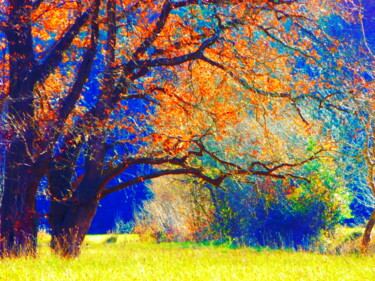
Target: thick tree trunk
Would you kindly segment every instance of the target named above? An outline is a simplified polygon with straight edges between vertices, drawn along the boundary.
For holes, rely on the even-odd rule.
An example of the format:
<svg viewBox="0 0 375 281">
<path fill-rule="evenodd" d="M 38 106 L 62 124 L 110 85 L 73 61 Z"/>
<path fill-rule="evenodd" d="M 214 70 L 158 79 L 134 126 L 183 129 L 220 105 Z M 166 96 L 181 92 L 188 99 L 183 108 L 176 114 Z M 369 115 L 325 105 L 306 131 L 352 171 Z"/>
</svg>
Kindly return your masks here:
<svg viewBox="0 0 375 281">
<path fill-rule="evenodd" d="M 9 92 L 8 127 L 9 133 L 14 137 L 7 149 L 5 163 L 5 175 L 3 195 L 0 210 L 1 221 L 0 232 L 0 256 L 14 256 L 34 254 L 36 249 L 36 243 L 37 221 L 35 209 L 35 197 L 40 178 L 33 160 L 35 132 L 32 123 L 34 117 L 33 98 L 33 91 L 35 80 L 31 74 L 35 60 L 32 47 L 33 47 L 30 16 L 32 4 L 30 0 L 23 1 L 13 1 L 9 8 L 9 26 L 5 30 L 10 55 L 9 64 L 9 73 L 10 79 Z"/>
<path fill-rule="evenodd" d="M 365 231 L 363 235 L 362 242 L 362 251 L 363 253 L 367 253 L 368 247 L 371 240 L 371 233 L 373 228 L 375 224 L 375 208 L 369 219 L 366 225 Z"/>
<path fill-rule="evenodd" d="M 0 210 L 1 221 L 0 230 L 0 256 L 7 256 L 34 255 L 36 250 L 37 225 L 36 204 L 36 194 L 39 182 L 42 176 L 41 169 L 34 169 L 35 166 L 27 156 L 25 149 L 25 144 L 23 140 L 15 139 L 12 143 L 6 155 L 5 177 L 3 195 Z"/>
<path fill-rule="evenodd" d="M 91 180 L 83 179 L 75 189 L 71 186 L 72 172 L 72 166 L 66 165 L 59 169 L 51 170 L 49 174 L 49 188 L 52 197 L 51 200 L 49 221 L 52 235 L 51 246 L 52 250 L 57 254 L 64 257 L 75 257 L 79 255 L 83 240 L 89 229 L 96 212 L 98 204 L 97 193 L 99 189 L 99 180 Z M 59 163 L 53 162 L 54 166 L 58 167 Z M 69 163 L 64 161 L 65 165 Z M 74 158 L 74 154 L 70 155 Z"/>
<path fill-rule="evenodd" d="M 45 171 L 48 160 L 45 156 L 50 157 L 49 145 L 54 143 L 57 138 L 56 134 L 49 132 L 58 131 L 73 108 L 89 72 L 95 52 L 95 44 L 88 50 L 78 74 L 77 81 L 74 85 L 72 91 L 64 102 L 62 111 L 59 115 L 60 119 L 53 127 L 48 130 L 44 137 L 52 137 L 43 140 L 43 133 L 38 130 L 38 122 L 35 122 L 34 101 L 34 91 L 37 82 L 43 82 L 61 62 L 63 54 L 70 46 L 82 27 L 90 17 L 90 11 L 81 14 L 63 36 L 59 38 L 51 48 L 43 62 L 37 61 L 34 54 L 33 45 L 32 22 L 31 15 L 35 6 L 33 0 L 21 0 L 19 1 L 10 1 L 7 20 L 4 30 L 8 43 L 9 65 L 9 99 L 6 128 L 8 134 L 14 137 L 6 153 L 4 189 L 0 211 L 0 255 L 13 255 L 34 254 L 36 246 L 37 220 L 35 209 L 36 194 L 38 185 Z M 92 38 L 96 40 L 98 36 L 97 19 L 100 1 L 96 1 L 96 15 L 92 20 L 95 24 Z"/>
<path fill-rule="evenodd" d="M 52 250 L 57 254 L 65 256 L 74 255 L 78 255 L 79 249 L 68 243 L 73 241 L 74 237 L 70 237 L 69 233 L 73 233 L 68 229 L 72 227 L 72 219 L 68 217 L 74 216 L 73 210 L 75 201 L 78 202 L 77 200 L 73 200 L 74 189 L 72 185 L 75 164 L 82 147 L 82 143 L 76 143 L 74 140 L 74 134 L 68 136 L 61 153 L 55 160 L 49 163 L 48 177 L 49 191 L 51 195 L 49 221 L 52 236 L 51 245 Z M 76 250 L 72 251 L 74 247 Z"/>
<path fill-rule="evenodd" d="M 50 214 L 50 224 L 52 232 L 51 248 L 58 254 L 64 257 L 74 257 L 79 255 L 82 243 L 90 227 L 98 206 L 99 194 L 105 183 L 102 178 L 103 166 L 106 151 L 105 138 L 104 133 L 98 132 L 89 136 L 87 142 L 88 148 L 84 166 L 85 170 L 81 180 L 76 180 L 76 184 L 72 184 L 73 173 L 82 145 L 81 141 L 75 143 L 79 132 L 75 132 L 71 135 L 66 137 L 65 142 L 65 148 L 61 154 L 51 166 L 49 177 L 49 189 L 52 196 Z M 116 18 L 116 2 L 112 0 L 107 2 L 108 17 L 111 24 L 108 33 L 108 47 L 114 50 L 110 51 L 107 58 L 108 62 L 105 71 L 104 83 L 106 90 L 102 92 L 95 107 L 90 110 L 90 115 L 87 119 L 105 120 L 108 115 L 107 109 L 111 105 L 114 80 L 113 68 L 116 32 L 116 28 L 115 24 Z M 96 47 L 96 41 L 98 37 L 98 27 L 95 19 L 93 21 L 92 46 L 94 51 Z M 98 10 L 100 5 L 100 1 L 96 1 L 96 11 L 93 16 L 98 17 Z M 90 126 L 96 126 L 94 121 Z"/>
<path fill-rule="evenodd" d="M 67 258 L 79 256 L 84 238 L 88 231 L 97 209 L 98 204 L 94 201 L 78 203 L 78 204 L 71 202 L 65 204 L 57 201 L 51 203 L 51 220 L 50 220 L 52 236 L 51 247 L 55 253 Z"/>
<path fill-rule="evenodd" d="M 21 186 L 17 186 L 11 191 L 8 189 L 4 192 L 2 206 L 0 213 L 3 218 L 1 226 L 1 237 L 0 252 L 2 257 L 8 257 L 26 255 L 34 255 L 36 254 L 37 220 L 35 210 L 35 197 L 29 196 L 26 197 L 20 193 L 14 193 L 24 188 Z M 12 206 L 17 206 L 17 208 L 12 208 Z M 5 200 L 7 204 L 4 204 Z"/>
</svg>

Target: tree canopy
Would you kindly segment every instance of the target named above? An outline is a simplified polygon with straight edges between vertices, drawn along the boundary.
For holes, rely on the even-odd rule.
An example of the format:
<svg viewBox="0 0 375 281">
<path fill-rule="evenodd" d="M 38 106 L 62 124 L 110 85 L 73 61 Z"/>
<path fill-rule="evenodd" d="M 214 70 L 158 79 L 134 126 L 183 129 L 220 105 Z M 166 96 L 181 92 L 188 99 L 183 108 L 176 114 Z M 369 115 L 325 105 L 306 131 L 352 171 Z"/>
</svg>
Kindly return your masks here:
<svg viewBox="0 0 375 281">
<path fill-rule="evenodd" d="M 49 219 L 52 235 L 52 249 L 63 255 L 77 255 L 101 199 L 109 194 L 144 181 L 167 175 L 187 174 L 220 188 L 225 178 L 255 176 L 283 179 L 308 180 L 296 169 L 332 149 L 329 137 L 323 138 L 316 150 L 305 150 L 309 137 L 322 130 L 320 122 L 316 120 L 311 103 L 336 110 L 345 110 L 346 93 L 367 85 L 357 64 L 346 56 L 346 47 L 329 30 L 330 23 L 337 21 L 353 23 L 359 12 L 358 7 L 350 1 L 251 0 L 247 1 L 212 0 L 150 1 L 109 0 L 105 1 L 1 0 L 0 5 L 0 39 L 2 139 L 5 146 L 3 194 L 1 208 L 1 253 L 8 256 L 35 253 L 37 224 L 35 197 L 42 178 L 46 176 L 51 204 Z"/>
</svg>

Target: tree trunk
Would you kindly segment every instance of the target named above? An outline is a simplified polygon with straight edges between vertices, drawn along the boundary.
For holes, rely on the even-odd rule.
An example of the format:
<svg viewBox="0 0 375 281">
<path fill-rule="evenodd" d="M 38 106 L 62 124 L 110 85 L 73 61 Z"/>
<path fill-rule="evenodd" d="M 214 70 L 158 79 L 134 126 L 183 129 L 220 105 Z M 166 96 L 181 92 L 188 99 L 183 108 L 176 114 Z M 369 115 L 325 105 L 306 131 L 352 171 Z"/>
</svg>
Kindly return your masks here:
<svg viewBox="0 0 375 281">
<path fill-rule="evenodd" d="M 72 172 L 72 166 L 67 165 L 59 169 L 51 170 L 49 174 L 49 189 L 51 193 L 50 213 L 49 220 L 52 235 L 51 246 L 52 250 L 57 254 L 64 257 L 75 257 L 79 255 L 82 242 L 90 227 L 98 206 L 98 198 L 97 194 L 100 184 L 98 179 L 90 180 L 84 178 L 75 189 L 71 186 Z M 58 167 L 56 161 L 53 166 Z"/>
<path fill-rule="evenodd" d="M 369 219 L 366 225 L 365 231 L 363 235 L 362 244 L 362 253 L 366 254 L 368 249 L 369 244 L 371 240 L 371 233 L 373 228 L 375 224 L 375 208 Z"/>
<path fill-rule="evenodd" d="M 0 210 L 1 221 L 0 232 L 0 256 L 15 256 L 35 254 L 36 247 L 37 219 L 35 209 L 36 192 L 41 177 L 33 160 L 35 132 L 32 122 L 34 117 L 33 98 L 33 89 L 36 81 L 31 74 L 35 60 L 32 45 L 33 47 L 30 19 L 32 4 L 30 0 L 24 1 L 13 1 L 9 8 L 9 27 L 4 30 L 7 38 L 10 58 L 9 63 L 9 93 L 10 101 L 7 116 L 9 134 L 14 137 L 6 150 L 4 190 Z"/>
<path fill-rule="evenodd" d="M 3 218 L 1 226 L 1 236 L 0 253 L 2 257 L 8 257 L 26 255 L 34 255 L 36 254 L 37 220 L 35 210 L 35 197 L 29 196 L 26 197 L 21 194 L 24 186 L 17 186 L 11 191 L 8 189 L 4 192 L 2 205 L 0 213 L 2 218 Z M 17 206 L 17 208 L 12 208 L 12 206 Z M 17 193 L 18 190 L 21 193 Z"/>
<path fill-rule="evenodd" d="M 105 136 L 104 132 L 97 132 L 89 136 L 87 142 L 88 149 L 85 156 L 84 173 L 81 180 L 77 179 L 75 184 L 72 184 L 73 174 L 78 156 L 81 150 L 82 142 L 75 143 L 77 138 L 81 133 L 75 132 L 71 135 L 66 137 L 65 142 L 65 149 L 52 165 L 49 174 L 49 189 L 52 196 L 50 214 L 50 224 L 52 232 L 52 237 L 51 246 L 54 252 L 64 257 L 75 257 L 79 255 L 82 243 L 90 227 L 97 210 L 100 190 L 105 186 L 102 177 L 104 160 L 106 151 Z M 104 73 L 104 78 L 105 90 L 102 91 L 95 107 L 91 109 L 89 118 L 92 122 L 91 126 L 95 126 L 94 119 L 103 121 L 108 117 L 108 113 L 106 109 L 112 107 L 113 95 L 113 87 L 115 79 L 114 70 L 116 35 L 116 1 L 111 0 L 107 2 L 107 10 L 109 23 L 107 47 L 109 50 L 106 57 L 107 63 Z M 96 40 L 98 36 L 98 26 L 93 19 L 93 32 L 92 43 L 95 51 Z M 94 13 L 97 18 L 100 1 L 96 1 L 96 12 Z"/>
<path fill-rule="evenodd" d="M 4 190 L 0 210 L 1 221 L 0 230 L 0 256 L 7 256 L 34 255 L 36 251 L 37 224 L 36 205 L 36 194 L 39 183 L 42 177 L 42 168 L 35 169 L 35 166 L 27 156 L 25 142 L 21 139 L 15 139 L 12 143 L 6 154 Z"/>
<path fill-rule="evenodd" d="M 54 201 L 56 202 L 51 202 L 51 220 L 50 220 L 52 236 L 51 247 L 55 253 L 63 257 L 69 258 L 72 257 L 77 257 L 80 253 L 82 243 L 90 227 L 96 212 L 98 204 L 94 201 L 77 203 L 72 202 L 66 203 Z"/>
</svg>

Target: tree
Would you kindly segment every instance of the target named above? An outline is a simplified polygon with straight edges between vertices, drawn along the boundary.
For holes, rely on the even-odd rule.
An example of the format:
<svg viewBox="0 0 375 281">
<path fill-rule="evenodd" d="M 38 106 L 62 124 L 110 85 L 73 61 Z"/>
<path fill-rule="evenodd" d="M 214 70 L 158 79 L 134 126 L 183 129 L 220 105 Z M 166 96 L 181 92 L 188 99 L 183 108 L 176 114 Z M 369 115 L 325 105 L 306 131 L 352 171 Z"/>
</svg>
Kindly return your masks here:
<svg viewBox="0 0 375 281">
<path fill-rule="evenodd" d="M 2 110 L 7 112 L 7 119 L 5 124 L 7 144 L 5 160 L 5 178 L 1 209 L 1 236 L 0 253 L 19 255 L 25 253 L 34 253 L 36 245 L 36 225 L 35 198 L 38 185 L 45 172 L 51 153 L 51 147 L 48 142 L 56 140 L 58 129 L 64 125 L 64 117 L 60 120 L 55 120 L 55 126 L 49 128 L 49 132 L 43 132 L 35 122 L 37 118 L 36 113 L 37 93 L 36 89 L 38 84 L 42 84 L 58 67 L 63 58 L 63 54 L 70 46 L 83 25 L 88 23 L 91 15 L 91 25 L 96 26 L 95 12 L 91 9 L 78 15 L 74 20 L 67 21 L 62 27 L 67 30 L 58 32 L 54 44 L 49 47 L 42 59 L 36 56 L 35 28 L 34 22 L 35 11 L 39 9 L 43 1 L 1 1 L 1 16 L 6 19 L 2 21 L 1 30 L 5 35 L 6 49 L 2 48 L 3 55 L 3 88 L 6 92 L 2 97 Z M 78 78 L 84 81 L 86 77 L 82 74 Z"/>
<path fill-rule="evenodd" d="M 164 178 L 154 181 L 150 187 L 154 196 L 145 206 L 143 212 L 137 217 L 135 231 L 143 237 L 153 236 L 160 240 L 201 240 L 237 241 L 247 245 L 258 246 L 309 247 L 323 231 L 331 231 L 350 214 L 349 208 L 350 194 L 339 173 L 335 152 L 338 146 L 330 136 L 314 133 L 308 136 L 302 120 L 286 106 L 279 109 L 281 113 L 264 116 L 263 121 L 267 126 L 257 123 L 257 117 L 250 114 L 245 120 L 229 128 L 231 132 L 218 143 L 210 142 L 210 148 L 216 151 L 229 162 L 244 165 L 253 161 L 254 155 L 260 162 L 269 162 L 300 163 L 288 169 L 292 176 L 283 179 L 246 174 L 226 179 L 222 184 L 220 189 L 214 189 L 200 180 L 190 180 L 185 176 Z M 219 167 L 208 155 L 202 158 L 205 168 L 213 172 Z M 320 122 L 308 128 L 316 132 L 324 128 Z M 309 161 L 302 161 L 316 155 L 320 158 Z"/>
<path fill-rule="evenodd" d="M 362 57 L 363 57 L 362 62 L 363 72 L 371 77 L 370 79 L 363 77 L 360 85 L 361 87 L 356 89 L 357 93 L 356 97 L 358 100 L 358 111 L 361 112 L 360 117 L 363 127 L 363 134 L 365 139 L 363 143 L 362 155 L 363 155 L 367 168 L 367 182 L 373 198 L 375 195 L 375 186 L 374 177 L 375 167 L 374 158 L 375 146 L 374 144 L 375 138 L 374 130 L 375 126 L 374 121 L 375 121 L 373 112 L 374 102 L 374 93 L 375 89 L 374 82 L 374 77 L 373 75 L 374 71 L 373 64 L 375 59 L 375 55 L 367 34 L 366 21 L 368 20 L 365 16 L 365 12 L 363 11 L 360 18 L 360 30 L 362 34 L 363 45 L 364 47 Z M 367 222 L 362 240 L 362 251 L 366 254 L 371 238 L 371 233 L 375 223 L 375 211 L 374 209 Z M 360 0 L 360 7 L 363 8 L 363 4 Z M 370 6 L 370 3 L 366 4 Z"/>
<path fill-rule="evenodd" d="M 304 3 L 292 0 L 236 1 L 213 0 L 155 1 L 61 1 L 1 0 L 1 30 L 5 36 L 1 44 L 4 93 L 1 104 L 6 115 L 3 137 L 6 143 L 4 192 L 1 207 L 1 243 L 0 252 L 5 255 L 35 254 L 37 217 L 35 210 L 35 195 L 42 176 L 47 176 L 51 201 L 50 222 L 52 234 L 52 248 L 64 256 L 78 255 L 81 244 L 95 214 L 99 200 L 109 194 L 141 182 L 166 175 L 187 174 L 201 179 L 218 188 L 225 178 L 242 174 L 283 178 L 295 176 L 287 170 L 301 163 L 257 161 L 256 156 L 251 163 L 231 163 L 226 157 L 211 150 L 210 141 L 218 142 L 228 133 L 227 126 L 237 122 L 253 107 L 259 108 L 291 104 L 302 120 L 307 123 L 300 109 L 301 101 L 310 96 L 325 103 L 336 86 L 326 71 L 330 61 L 322 61 L 320 53 L 333 53 L 337 50 L 336 41 L 326 36 L 317 21 L 334 13 L 350 16 L 350 11 L 339 1 L 311 1 Z M 205 163 L 199 160 L 204 154 L 217 164 L 218 168 L 214 174 L 203 167 Z M 309 77 L 308 70 L 296 71 L 301 64 L 321 69 L 320 77 Z M 122 177 L 132 168 L 138 168 L 131 179 Z M 280 102 L 271 106 L 273 99 Z M 259 119 L 265 113 L 259 110 Z"/>
<path fill-rule="evenodd" d="M 374 75 L 374 66 L 373 37 L 368 31 L 374 23 L 371 20 L 371 16 L 374 9 L 373 4 L 368 1 L 359 1 L 358 17 L 358 21 L 347 23 L 339 22 L 339 25 L 345 25 L 341 30 L 334 30 L 337 39 L 343 43 L 340 52 L 335 53 L 336 59 L 340 64 L 345 65 L 345 70 L 346 76 L 352 78 L 346 80 L 341 87 L 343 95 L 335 101 L 336 107 L 330 118 L 332 123 L 327 124 L 338 145 L 340 152 L 340 161 L 342 166 L 348 168 L 343 170 L 346 180 L 350 180 L 354 186 L 353 191 L 356 198 L 362 206 L 373 209 L 374 201 L 374 119 L 373 111 Z M 362 251 L 366 253 L 370 240 L 371 232 L 375 222 L 375 212 L 372 212 L 367 222 L 362 241 Z M 338 124 L 340 127 L 339 131 L 337 128 Z M 362 214 L 362 216 L 367 216 L 367 214 Z"/>
</svg>

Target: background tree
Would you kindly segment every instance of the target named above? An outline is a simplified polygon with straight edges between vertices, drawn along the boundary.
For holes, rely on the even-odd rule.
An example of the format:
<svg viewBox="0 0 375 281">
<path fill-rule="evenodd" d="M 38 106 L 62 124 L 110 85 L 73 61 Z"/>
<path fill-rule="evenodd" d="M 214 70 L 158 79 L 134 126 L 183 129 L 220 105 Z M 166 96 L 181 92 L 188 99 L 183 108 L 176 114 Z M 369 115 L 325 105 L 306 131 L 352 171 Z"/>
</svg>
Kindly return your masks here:
<svg viewBox="0 0 375 281">
<path fill-rule="evenodd" d="M 364 9 L 360 18 L 360 27 L 364 48 L 363 52 L 364 52 L 362 64 L 364 71 L 364 78 L 362 81 L 362 88 L 358 89 L 357 99 L 361 102 L 358 104 L 363 105 L 358 109 L 362 111 L 361 118 L 363 125 L 365 135 L 365 139 L 363 147 L 363 154 L 367 168 L 367 182 L 373 196 L 375 196 L 374 171 L 374 146 L 374 116 L 373 112 L 374 102 L 374 92 L 375 88 L 374 81 L 375 77 L 374 76 L 375 70 L 373 66 L 375 58 L 374 49 L 374 37 L 368 34 L 368 30 L 374 23 L 370 17 L 371 13 L 369 11 L 373 12 L 375 7 L 369 3 L 360 1 L 361 8 Z M 365 231 L 362 239 L 363 252 L 366 252 L 371 239 L 371 234 L 375 221 L 375 211 L 374 209 L 366 225 Z"/>
<path fill-rule="evenodd" d="M 337 19 L 337 25 L 328 28 L 327 32 L 335 37 L 340 43 L 339 51 L 334 54 L 336 64 L 345 66 L 341 69 L 350 79 L 346 79 L 339 88 L 335 98 L 331 100 L 334 105 L 329 113 L 324 113 L 326 133 L 330 135 L 337 145 L 336 161 L 340 163 L 342 177 L 350 185 L 355 198 L 354 202 L 355 214 L 359 216 L 356 222 L 363 223 L 368 219 L 362 242 L 364 252 L 370 241 L 370 236 L 373 225 L 373 215 L 369 216 L 374 206 L 373 185 L 373 118 L 372 110 L 374 85 L 374 70 L 373 66 L 374 58 L 372 47 L 374 37 L 368 31 L 374 23 L 371 18 L 374 8 L 370 1 L 359 1 L 358 21 L 348 23 Z M 333 74 L 337 73 L 335 68 Z M 366 212 L 371 209 L 370 213 Z"/>
<path fill-rule="evenodd" d="M 238 1 L 113 1 L 3 1 L 1 7 L 1 30 L 5 36 L 2 54 L 5 93 L 2 97 L 2 106 L 8 116 L 3 127 L 7 141 L 4 190 L 1 208 L 1 253 L 11 255 L 35 252 L 36 226 L 35 195 L 42 176 L 47 175 L 51 200 L 50 222 L 52 234 L 52 247 L 64 256 L 77 255 L 84 237 L 88 230 L 100 199 L 114 192 L 144 181 L 169 174 L 190 174 L 218 187 L 225 178 L 245 174 L 281 178 L 294 177 L 289 169 L 299 164 L 281 158 L 274 161 L 259 161 L 255 155 L 249 163 L 232 163 L 225 154 L 212 151 L 211 142 L 217 142 L 230 133 L 228 126 L 243 120 L 251 109 L 257 112 L 260 121 L 266 113 L 261 108 L 281 107 L 289 103 L 302 120 L 307 123 L 300 109 L 301 102 L 309 96 L 326 102 L 337 85 L 328 70 L 331 61 L 322 60 L 321 53 L 334 53 L 337 49 L 336 41 L 326 36 L 318 24 L 319 20 L 336 13 L 350 18 L 350 10 L 337 1 Z M 300 64 L 321 70 L 321 76 L 311 76 L 308 68 L 298 68 Z M 201 156 L 207 156 L 218 168 L 213 171 L 208 169 Z M 125 180 L 123 175 L 131 171 L 134 176 Z"/>
<path fill-rule="evenodd" d="M 245 121 L 232 127 L 230 135 L 226 136 L 219 142 L 216 150 L 225 155 L 228 162 L 245 164 L 253 161 L 254 155 L 263 162 L 295 162 L 288 169 L 293 174 L 287 178 L 241 175 L 227 179 L 223 182 L 220 189 L 214 189 L 203 182 L 189 180 L 185 177 L 155 180 L 150 187 L 155 197 L 145 205 L 144 212 L 137 217 L 135 231 L 143 237 L 155 236 L 158 240 L 212 240 L 224 242 L 234 241 L 253 246 L 303 247 L 308 249 L 322 233 L 334 230 L 335 226 L 350 216 L 350 193 L 341 178 L 335 157 L 337 146 L 332 139 L 316 133 L 324 127 L 318 123 L 308 128 L 316 132 L 307 137 L 304 124 L 296 112 L 294 118 L 284 112 L 288 108 L 282 108 L 283 114 L 272 115 L 263 118 L 268 125 L 265 129 L 262 123 L 258 123 L 256 116 L 249 116 Z M 218 168 L 216 163 L 204 156 L 205 165 L 213 172 Z M 309 156 L 315 158 L 318 154 L 318 159 L 309 159 Z M 198 218 L 193 215 L 199 212 Z M 181 192 L 174 192 L 179 188 Z M 211 142 L 211 148 L 215 147 Z M 294 157 L 300 157 L 299 161 Z"/>
</svg>

